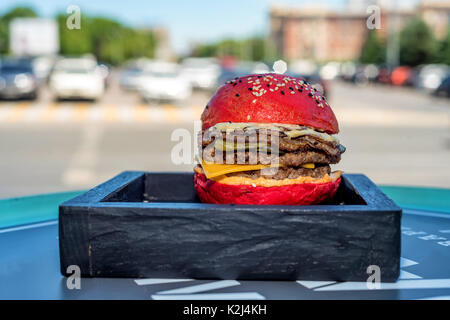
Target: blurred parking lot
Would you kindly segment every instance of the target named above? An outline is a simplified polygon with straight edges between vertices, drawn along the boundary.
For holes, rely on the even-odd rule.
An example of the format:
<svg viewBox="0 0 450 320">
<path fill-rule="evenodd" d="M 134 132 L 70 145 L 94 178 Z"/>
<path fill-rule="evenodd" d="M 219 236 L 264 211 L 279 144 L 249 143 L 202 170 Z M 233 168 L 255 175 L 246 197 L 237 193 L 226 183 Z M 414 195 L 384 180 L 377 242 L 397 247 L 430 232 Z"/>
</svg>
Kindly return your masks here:
<svg viewBox="0 0 450 320">
<path fill-rule="evenodd" d="M 43 87 L 36 101 L 0 101 L 0 147 L 2 154 L 0 161 L 0 197 L 6 197 L 89 188 L 125 170 L 174 171 L 192 170 L 192 165 L 174 165 L 171 161 L 170 153 L 176 142 L 171 141 L 171 133 L 178 128 L 185 128 L 193 132 L 193 121 L 198 119 L 212 92 L 205 90 L 195 90 L 189 98 L 182 102 L 159 101 L 146 102 L 135 92 L 125 91 L 119 88 L 119 71 L 114 70 L 107 90 L 102 98 L 95 102 L 83 101 L 54 101 L 47 87 Z M 410 88 L 401 88 L 378 85 L 358 86 L 339 80 L 329 82 L 329 100 L 339 120 L 341 131 L 339 136 L 347 151 L 338 167 L 348 172 L 364 172 L 377 183 L 450 187 L 450 103 L 448 99 L 436 97 Z"/>
<path fill-rule="evenodd" d="M 195 163 L 176 165 L 171 160 L 172 149 L 178 142 L 171 139 L 174 129 L 184 128 L 192 133 L 205 105 L 220 85 L 231 79 L 253 73 L 277 72 L 304 79 L 326 96 L 338 119 L 341 130 L 339 138 L 348 149 L 335 169 L 365 174 L 380 184 L 450 187 L 450 5 L 448 1 L 435 2 L 413 1 L 406 8 L 382 1 L 364 1 L 358 6 L 351 0 L 336 6 L 294 5 L 288 1 L 268 1 L 262 6 L 240 3 L 240 15 L 235 15 L 236 4 L 226 3 L 188 4 L 179 17 L 166 1 L 155 4 L 98 2 L 112 10 L 99 11 L 87 1 L 79 9 L 81 25 L 73 25 L 76 12 L 71 14 L 63 4 L 51 4 L 52 12 L 35 0 L 21 6 L 11 0 L 11 5 L 0 5 L 0 198 L 90 188 L 125 170 L 172 171 L 192 170 Z M 368 28 L 367 6 L 371 2 L 381 7 L 380 28 Z M 139 16 L 146 25 L 137 23 Z"/>
</svg>

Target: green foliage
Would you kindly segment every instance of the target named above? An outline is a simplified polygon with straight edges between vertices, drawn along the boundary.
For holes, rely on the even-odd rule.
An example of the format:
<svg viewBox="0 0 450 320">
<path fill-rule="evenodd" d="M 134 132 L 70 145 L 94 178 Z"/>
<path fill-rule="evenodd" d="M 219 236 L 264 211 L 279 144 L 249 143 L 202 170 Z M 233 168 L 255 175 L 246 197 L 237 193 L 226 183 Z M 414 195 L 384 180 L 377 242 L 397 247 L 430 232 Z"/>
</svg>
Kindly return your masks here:
<svg viewBox="0 0 450 320">
<path fill-rule="evenodd" d="M 271 59 L 272 50 L 269 42 L 263 37 L 253 37 L 241 40 L 231 39 L 226 39 L 216 42 L 197 45 L 194 49 L 192 53 L 193 56 L 202 57 L 210 57 L 214 56 L 218 57 L 223 56 L 232 56 L 242 60 L 257 61 L 261 61 Z"/>
<path fill-rule="evenodd" d="M 432 31 L 424 21 L 417 17 L 410 20 L 400 34 L 400 64 L 404 65 L 415 66 L 432 62 L 435 55 L 436 47 L 436 41 Z"/>
<path fill-rule="evenodd" d="M 77 55 L 84 54 L 92 52 L 93 47 L 92 46 L 91 35 L 88 27 L 87 29 L 88 19 L 86 18 L 81 18 L 81 29 L 73 29 L 71 30 L 67 28 L 66 23 L 67 15 L 61 14 L 57 16 L 58 28 L 59 28 L 60 48 L 60 53 L 67 55 Z"/>
<path fill-rule="evenodd" d="M 378 64 L 384 63 L 386 58 L 386 47 L 384 43 L 380 40 L 375 30 L 368 31 L 367 37 L 361 51 L 360 60 L 361 63 L 369 64 L 373 63 Z"/>
<path fill-rule="evenodd" d="M 443 40 L 438 43 L 435 58 L 435 62 L 438 63 L 443 63 L 449 65 L 450 65 L 450 27 L 447 32 L 447 35 Z"/>
<path fill-rule="evenodd" d="M 0 18 L 0 53 L 5 54 L 9 52 L 9 25 L 12 20 L 16 18 L 38 17 L 36 13 L 33 9 L 25 7 L 16 7 L 7 12 L 2 16 Z"/>
<path fill-rule="evenodd" d="M 66 27 L 66 15 L 63 14 L 58 16 L 60 35 L 61 53 L 65 55 L 75 55 L 87 53 L 92 53 L 101 61 L 117 65 L 131 58 L 144 57 L 154 58 L 156 44 L 156 39 L 153 33 L 148 30 L 136 30 L 125 26 L 113 20 L 102 17 L 84 17 L 81 22 L 81 28 L 70 30 Z"/>
<path fill-rule="evenodd" d="M 37 17 L 37 16 L 36 12 L 32 9 L 27 7 L 15 7 L 8 12 L 6 13 L 2 16 L 2 20 L 9 22 L 14 19 L 17 18 L 33 17 Z"/>
</svg>

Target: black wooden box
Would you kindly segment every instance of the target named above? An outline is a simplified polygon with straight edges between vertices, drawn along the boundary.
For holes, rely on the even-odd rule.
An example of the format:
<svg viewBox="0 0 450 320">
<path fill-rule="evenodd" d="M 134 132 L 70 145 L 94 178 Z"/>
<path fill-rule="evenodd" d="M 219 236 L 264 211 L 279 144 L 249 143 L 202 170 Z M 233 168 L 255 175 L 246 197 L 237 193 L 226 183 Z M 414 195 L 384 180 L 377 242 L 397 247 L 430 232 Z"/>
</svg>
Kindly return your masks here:
<svg viewBox="0 0 450 320">
<path fill-rule="evenodd" d="M 342 183 L 332 203 L 309 206 L 265 206 L 201 204 L 194 191 L 192 173 L 168 173 L 124 172 L 105 183 L 59 206 L 59 235 L 61 270 L 65 276 L 69 265 L 78 265 L 84 277 L 148 277 L 213 279 L 308 280 L 364 281 L 369 277 L 366 269 L 372 265 L 380 266 L 382 282 L 394 282 L 399 276 L 401 209 L 364 175 L 350 174 L 343 175 Z"/>
</svg>

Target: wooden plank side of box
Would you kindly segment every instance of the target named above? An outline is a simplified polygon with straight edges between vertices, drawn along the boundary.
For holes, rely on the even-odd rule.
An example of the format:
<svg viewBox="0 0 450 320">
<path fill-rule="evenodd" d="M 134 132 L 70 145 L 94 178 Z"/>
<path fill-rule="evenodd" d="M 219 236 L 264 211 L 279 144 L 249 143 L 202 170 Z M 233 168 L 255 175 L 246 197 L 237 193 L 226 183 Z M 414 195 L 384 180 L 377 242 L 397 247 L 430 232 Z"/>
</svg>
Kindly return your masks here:
<svg viewBox="0 0 450 320">
<path fill-rule="evenodd" d="M 364 281 L 368 278 L 367 267 L 373 265 L 380 266 L 382 281 L 396 281 L 399 272 L 400 240 L 400 215 L 396 212 L 345 212 L 301 213 L 287 210 L 233 209 L 212 209 L 199 211 L 188 206 L 177 210 L 163 206 L 159 208 L 133 208 L 127 207 L 89 208 L 89 238 L 79 238 L 84 241 L 81 247 L 88 250 L 83 258 L 75 250 L 73 255 L 65 254 L 63 265 L 89 260 L 89 270 L 81 270 L 84 275 L 100 277 L 186 277 L 212 279 L 252 279 Z M 72 219 L 73 215 L 63 216 Z"/>
</svg>

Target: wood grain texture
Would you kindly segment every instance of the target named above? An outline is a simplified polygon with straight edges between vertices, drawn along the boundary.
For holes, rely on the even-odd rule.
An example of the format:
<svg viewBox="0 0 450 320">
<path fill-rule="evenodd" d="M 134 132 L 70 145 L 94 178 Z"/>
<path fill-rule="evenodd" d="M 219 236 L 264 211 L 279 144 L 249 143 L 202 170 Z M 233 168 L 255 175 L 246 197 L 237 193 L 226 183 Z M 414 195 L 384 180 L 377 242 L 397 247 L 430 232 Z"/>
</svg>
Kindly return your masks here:
<svg viewBox="0 0 450 320">
<path fill-rule="evenodd" d="M 368 277 L 366 270 L 369 265 L 379 265 L 382 281 L 395 281 L 399 274 L 401 209 L 385 195 L 365 175 L 343 175 L 343 182 L 334 202 L 325 205 L 303 206 L 276 206 L 216 205 L 199 203 L 193 191 L 192 173 L 160 173 L 124 172 L 115 178 L 60 206 L 60 241 L 62 274 L 69 264 L 79 264 L 85 277 L 185 277 L 205 279 L 240 279 L 365 281 Z M 135 202 L 140 199 L 153 202 Z"/>
</svg>

